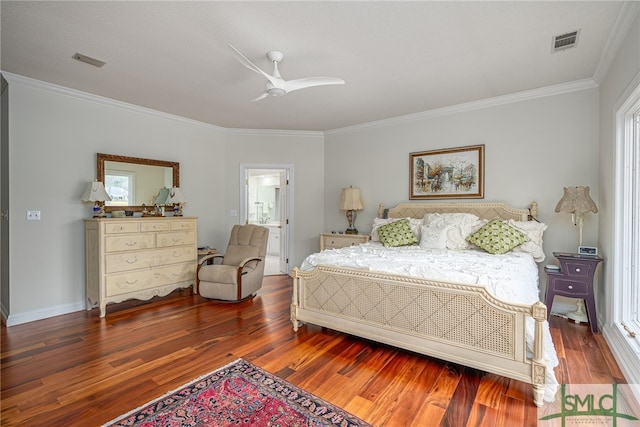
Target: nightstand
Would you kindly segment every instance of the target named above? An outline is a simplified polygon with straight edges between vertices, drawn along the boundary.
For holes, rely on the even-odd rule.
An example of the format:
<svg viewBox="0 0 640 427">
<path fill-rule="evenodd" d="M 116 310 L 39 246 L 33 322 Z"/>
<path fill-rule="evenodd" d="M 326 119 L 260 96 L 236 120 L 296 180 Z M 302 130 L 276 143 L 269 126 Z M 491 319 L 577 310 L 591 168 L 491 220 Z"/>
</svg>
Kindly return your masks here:
<svg viewBox="0 0 640 427">
<path fill-rule="evenodd" d="M 604 260 L 599 257 L 560 252 L 554 252 L 553 254 L 558 260 L 560 264 L 560 270 L 555 270 L 545 267 L 545 271 L 548 279 L 545 303 L 547 306 L 547 315 L 550 315 L 554 297 L 558 295 L 572 298 L 583 299 L 586 304 L 587 317 L 593 333 L 598 333 L 597 318 L 593 285 L 593 279 L 598 264 Z M 573 319 L 579 323 L 580 319 Z"/>
<path fill-rule="evenodd" d="M 327 249 L 331 249 L 340 248 L 357 245 L 359 244 L 368 242 L 371 236 L 364 234 L 343 234 L 325 233 L 321 233 L 320 236 L 320 251 Z"/>
</svg>

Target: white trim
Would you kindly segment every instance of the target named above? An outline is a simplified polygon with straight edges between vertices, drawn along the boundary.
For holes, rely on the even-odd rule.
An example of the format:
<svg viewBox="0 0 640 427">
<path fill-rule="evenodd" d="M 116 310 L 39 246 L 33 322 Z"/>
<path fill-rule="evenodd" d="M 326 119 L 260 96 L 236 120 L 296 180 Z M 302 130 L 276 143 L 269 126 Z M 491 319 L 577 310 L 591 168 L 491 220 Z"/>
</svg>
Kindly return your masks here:
<svg viewBox="0 0 640 427">
<path fill-rule="evenodd" d="M 608 345 L 628 383 L 633 384 L 640 384 L 640 372 L 638 369 L 638 355 L 634 353 L 631 345 L 627 341 L 629 340 L 617 328 L 606 325 L 602 328 L 603 336 Z"/>
<path fill-rule="evenodd" d="M 349 133 L 367 129 L 371 129 L 408 123 L 431 118 L 487 108 L 518 102 L 545 97 L 589 89 L 598 87 L 597 83 L 592 79 L 585 79 L 521 92 L 455 105 L 402 116 L 385 119 L 326 131 L 324 133 L 325 135 Z"/>
<path fill-rule="evenodd" d="M 55 306 L 40 310 L 36 310 L 17 314 L 10 314 L 6 319 L 6 327 L 13 326 L 34 321 L 71 313 L 79 311 L 85 310 L 86 306 L 84 302 L 73 303 Z"/>
<path fill-rule="evenodd" d="M 602 82 L 615 58 L 640 8 L 640 3 L 633 1 L 625 1 L 623 4 L 610 33 L 593 76 L 593 80 L 599 84 Z"/>
<path fill-rule="evenodd" d="M 252 136 L 259 135 L 282 136 L 289 137 L 293 136 L 314 137 L 319 137 L 319 142 L 323 142 L 324 132 L 320 131 L 287 130 L 269 129 L 251 129 L 229 128 L 224 129 L 228 135 L 245 135 Z"/>
</svg>

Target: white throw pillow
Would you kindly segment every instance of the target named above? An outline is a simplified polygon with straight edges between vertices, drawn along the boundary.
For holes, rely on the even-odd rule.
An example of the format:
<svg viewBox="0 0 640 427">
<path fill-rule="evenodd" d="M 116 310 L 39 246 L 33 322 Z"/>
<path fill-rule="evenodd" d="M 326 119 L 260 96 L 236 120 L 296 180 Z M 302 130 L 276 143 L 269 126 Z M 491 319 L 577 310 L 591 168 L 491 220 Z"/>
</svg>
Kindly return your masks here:
<svg viewBox="0 0 640 427">
<path fill-rule="evenodd" d="M 467 213 L 430 213 L 423 216 L 423 223 L 429 227 L 436 226 L 442 229 L 448 226 L 447 233 L 447 241 L 446 245 L 447 249 L 469 249 L 473 246 L 465 239 L 470 235 L 474 233 L 489 222 L 473 214 Z"/>
<path fill-rule="evenodd" d="M 522 252 L 531 253 L 536 262 L 541 262 L 546 258 L 542 247 L 543 243 L 543 233 L 549 227 L 544 223 L 533 221 L 525 221 L 507 220 L 508 224 L 524 233 L 530 240 L 513 249 L 514 252 Z"/>
<path fill-rule="evenodd" d="M 421 227 L 421 238 L 419 244 L 420 247 L 424 249 L 446 249 L 447 243 L 447 231 L 449 230 L 449 226 L 441 224 L 429 226 L 423 225 Z"/>
</svg>

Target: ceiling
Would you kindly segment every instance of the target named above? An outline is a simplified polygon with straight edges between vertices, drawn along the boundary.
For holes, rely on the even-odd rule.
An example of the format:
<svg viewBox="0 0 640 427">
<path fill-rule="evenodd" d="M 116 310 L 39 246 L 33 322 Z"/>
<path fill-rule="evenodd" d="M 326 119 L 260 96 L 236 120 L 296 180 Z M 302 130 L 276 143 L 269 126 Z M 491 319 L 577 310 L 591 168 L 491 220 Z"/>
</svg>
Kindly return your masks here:
<svg viewBox="0 0 640 427">
<path fill-rule="evenodd" d="M 492 2 L 362 1 L 249 2 L 245 1 L 67 1 L 1 1 L 1 71 L 31 78 L 227 128 L 325 131 L 590 78 L 603 66 L 605 48 L 624 4 L 617 1 Z M 265 78 L 240 65 L 227 44 L 231 44 L 269 74 L 273 70 L 265 52 L 278 49 L 286 55 L 279 67 L 284 80 L 318 76 L 343 78 L 347 84 L 310 88 L 255 102 L 248 102 L 264 91 Z M 552 54 L 552 37 L 580 29 L 577 47 Z M 76 52 L 104 61 L 106 65 L 99 68 L 71 59 Z"/>
</svg>

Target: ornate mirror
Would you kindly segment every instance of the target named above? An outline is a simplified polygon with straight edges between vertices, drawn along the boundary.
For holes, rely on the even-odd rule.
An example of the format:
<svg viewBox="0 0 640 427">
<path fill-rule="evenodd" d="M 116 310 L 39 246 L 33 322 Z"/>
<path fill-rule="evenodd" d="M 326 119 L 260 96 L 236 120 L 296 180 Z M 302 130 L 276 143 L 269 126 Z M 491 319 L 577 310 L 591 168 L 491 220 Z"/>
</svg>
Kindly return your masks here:
<svg viewBox="0 0 640 427">
<path fill-rule="evenodd" d="M 179 187 L 179 162 L 165 161 L 97 153 L 97 180 L 103 182 L 107 192 L 113 200 L 105 202 L 105 211 L 124 210 L 142 211 L 145 206 L 154 206 L 156 198 L 161 188 Z"/>
</svg>

